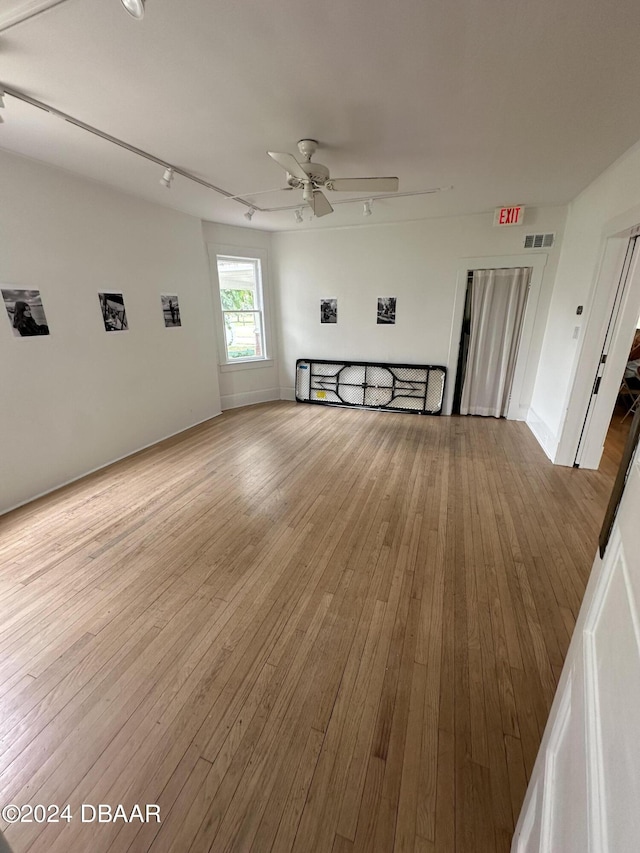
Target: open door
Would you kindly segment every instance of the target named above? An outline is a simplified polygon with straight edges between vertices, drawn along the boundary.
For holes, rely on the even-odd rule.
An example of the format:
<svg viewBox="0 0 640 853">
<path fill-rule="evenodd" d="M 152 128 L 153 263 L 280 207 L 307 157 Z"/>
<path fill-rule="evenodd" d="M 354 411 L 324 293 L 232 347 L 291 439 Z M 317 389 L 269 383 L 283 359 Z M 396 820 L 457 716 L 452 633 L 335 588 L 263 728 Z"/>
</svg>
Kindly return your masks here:
<svg viewBox="0 0 640 853">
<path fill-rule="evenodd" d="M 617 281 L 612 307 L 605 329 L 597 371 L 593 379 L 592 390 L 581 431 L 574 462 L 575 467 L 598 469 L 607 432 L 624 372 L 628 354 L 635 331 L 640 307 L 640 236 L 632 236 L 629 240 L 621 269 Z"/>
</svg>

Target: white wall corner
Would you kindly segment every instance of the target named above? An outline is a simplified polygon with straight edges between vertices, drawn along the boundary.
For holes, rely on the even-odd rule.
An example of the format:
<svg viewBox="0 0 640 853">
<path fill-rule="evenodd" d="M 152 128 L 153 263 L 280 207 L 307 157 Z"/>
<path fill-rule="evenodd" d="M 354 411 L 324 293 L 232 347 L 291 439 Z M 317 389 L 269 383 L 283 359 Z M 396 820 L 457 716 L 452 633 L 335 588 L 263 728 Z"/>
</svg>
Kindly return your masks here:
<svg viewBox="0 0 640 853">
<path fill-rule="evenodd" d="M 295 387 L 280 387 L 280 398 L 278 399 L 284 400 L 291 401 L 295 402 L 296 398 L 295 393 Z"/>
<path fill-rule="evenodd" d="M 515 407 L 513 413 L 510 414 L 509 419 L 520 421 L 527 421 L 530 411 L 530 406 L 526 405 L 519 405 Z"/>
<path fill-rule="evenodd" d="M 527 424 L 538 442 L 550 460 L 554 463 L 558 446 L 558 438 L 537 413 L 530 407 L 525 418 Z"/>
<path fill-rule="evenodd" d="M 281 389 L 277 388 L 269 388 L 221 396 L 221 406 L 223 411 L 231 409 L 259 403 L 275 401 L 282 399 L 281 394 Z"/>
</svg>

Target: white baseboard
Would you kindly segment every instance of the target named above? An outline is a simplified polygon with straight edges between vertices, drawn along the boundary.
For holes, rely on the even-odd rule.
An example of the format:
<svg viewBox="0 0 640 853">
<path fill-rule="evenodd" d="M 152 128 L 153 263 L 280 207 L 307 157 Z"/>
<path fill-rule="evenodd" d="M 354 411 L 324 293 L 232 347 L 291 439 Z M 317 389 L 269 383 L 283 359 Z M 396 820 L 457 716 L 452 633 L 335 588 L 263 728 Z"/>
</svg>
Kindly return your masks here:
<svg viewBox="0 0 640 853">
<path fill-rule="evenodd" d="M 166 440 L 187 431 L 220 415 L 219 411 L 196 422 L 139 447 L 86 471 L 68 479 L 45 490 L 22 500 L 15 504 L 6 508 L 0 508 L 0 516 L 10 512 L 82 479 L 93 473 L 97 472 Z"/>
<path fill-rule="evenodd" d="M 511 420 L 522 421 L 527 421 L 528 416 L 530 411 L 529 406 L 525 405 L 520 405 L 509 411 L 507 418 Z"/>
<path fill-rule="evenodd" d="M 221 396 L 221 406 L 223 411 L 258 403 L 276 401 L 281 399 L 279 388 L 271 388 L 254 391 Z"/>
<path fill-rule="evenodd" d="M 526 418 L 526 422 L 536 439 L 550 460 L 554 463 L 558 444 L 558 438 L 548 427 L 537 413 L 531 407 Z"/>
</svg>

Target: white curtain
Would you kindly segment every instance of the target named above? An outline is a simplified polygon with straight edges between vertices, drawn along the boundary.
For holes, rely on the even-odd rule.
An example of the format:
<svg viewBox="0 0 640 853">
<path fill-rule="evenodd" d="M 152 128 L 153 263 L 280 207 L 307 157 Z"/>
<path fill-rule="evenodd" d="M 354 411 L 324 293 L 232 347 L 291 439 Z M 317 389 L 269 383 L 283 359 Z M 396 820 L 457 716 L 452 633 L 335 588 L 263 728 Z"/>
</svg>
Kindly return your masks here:
<svg viewBox="0 0 640 853">
<path fill-rule="evenodd" d="M 468 356 L 461 399 L 460 414 L 466 414 L 501 417 L 506 415 L 508 407 L 531 272 L 530 268 L 479 270 L 473 272 L 471 300 L 471 326 Z"/>
</svg>

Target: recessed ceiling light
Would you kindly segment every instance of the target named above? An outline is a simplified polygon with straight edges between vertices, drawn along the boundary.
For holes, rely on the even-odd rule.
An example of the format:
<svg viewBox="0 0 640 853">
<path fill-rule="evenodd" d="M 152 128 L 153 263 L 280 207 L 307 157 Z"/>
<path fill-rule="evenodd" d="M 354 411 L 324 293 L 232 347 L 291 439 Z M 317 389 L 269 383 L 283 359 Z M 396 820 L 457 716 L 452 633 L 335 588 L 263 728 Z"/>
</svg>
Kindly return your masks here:
<svg viewBox="0 0 640 853">
<path fill-rule="evenodd" d="M 128 13 L 136 19 L 142 19 L 144 15 L 145 9 L 144 0 L 121 0 L 122 4 Z"/>
</svg>

